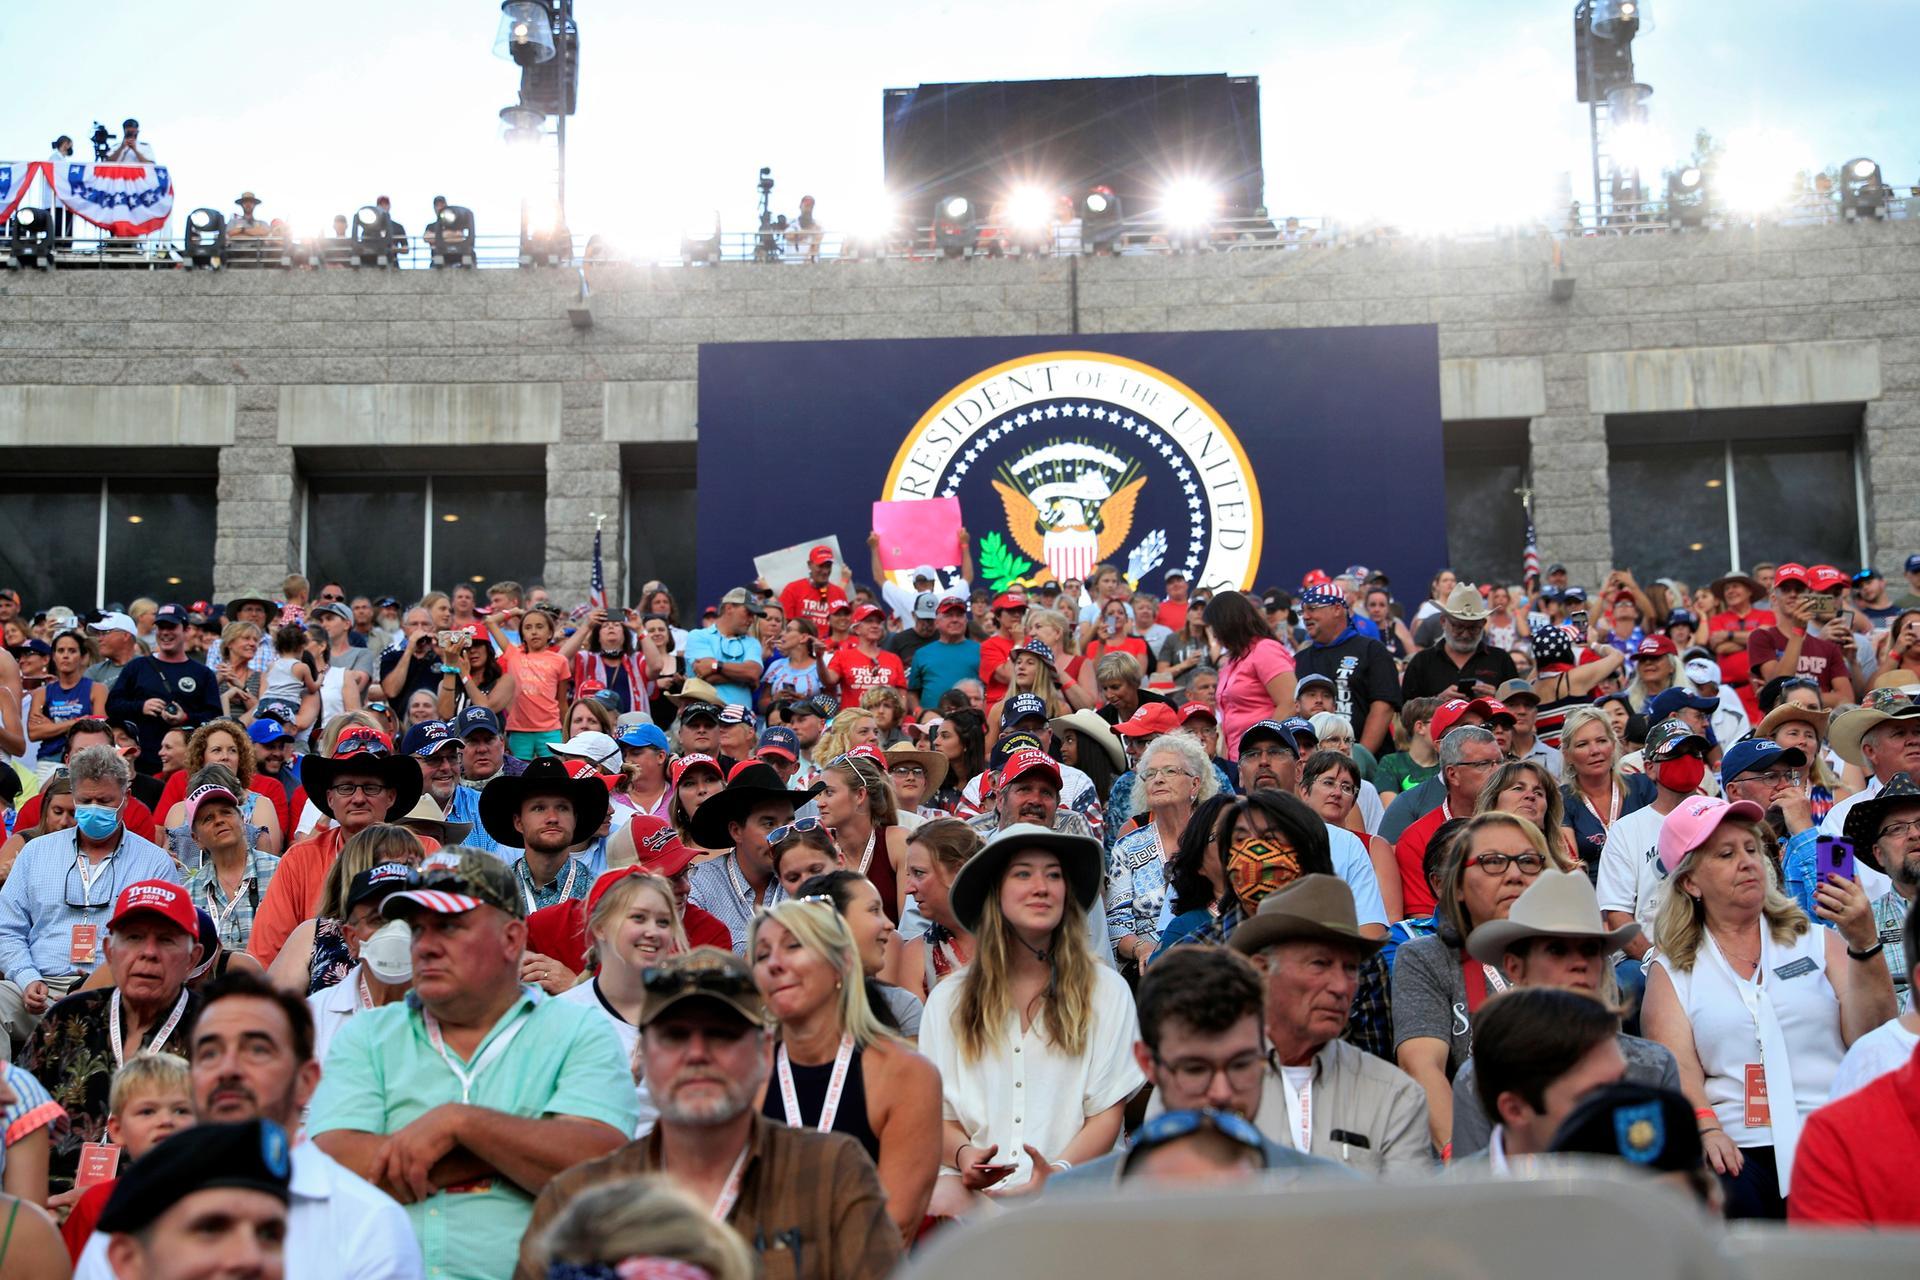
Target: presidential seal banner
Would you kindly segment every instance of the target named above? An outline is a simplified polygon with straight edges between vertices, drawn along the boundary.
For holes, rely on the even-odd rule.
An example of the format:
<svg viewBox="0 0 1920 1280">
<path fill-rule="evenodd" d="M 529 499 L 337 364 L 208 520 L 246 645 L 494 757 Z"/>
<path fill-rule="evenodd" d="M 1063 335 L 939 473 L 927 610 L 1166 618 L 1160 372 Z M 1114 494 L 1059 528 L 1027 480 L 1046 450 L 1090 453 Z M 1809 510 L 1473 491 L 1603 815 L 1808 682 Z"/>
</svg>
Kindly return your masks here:
<svg viewBox="0 0 1920 1280">
<path fill-rule="evenodd" d="M 1429 326 L 1024 338 L 709 344 L 699 350 L 699 589 L 706 600 L 751 577 L 752 560 L 799 528 L 831 527 L 846 548 L 867 544 L 872 501 L 958 500 L 975 584 L 998 592 L 1090 577 L 1101 564 L 1113 564 L 1132 585 L 1159 594 L 1170 570 L 1212 590 L 1293 586 L 1310 567 L 1337 571 L 1355 558 L 1410 580 L 1446 557 L 1436 331 Z M 855 552 L 854 576 L 869 580 L 869 556 Z M 960 580 L 960 565 L 937 566 L 945 586 Z M 887 575 L 906 588 L 910 571 L 893 568 Z"/>
</svg>

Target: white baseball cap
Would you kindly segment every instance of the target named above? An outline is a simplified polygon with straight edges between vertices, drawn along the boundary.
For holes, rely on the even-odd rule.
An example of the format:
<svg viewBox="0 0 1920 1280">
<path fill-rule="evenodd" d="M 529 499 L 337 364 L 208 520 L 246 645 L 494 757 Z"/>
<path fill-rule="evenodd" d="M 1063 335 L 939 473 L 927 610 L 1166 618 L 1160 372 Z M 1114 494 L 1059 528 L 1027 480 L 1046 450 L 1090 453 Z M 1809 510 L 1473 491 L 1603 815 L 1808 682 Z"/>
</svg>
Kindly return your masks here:
<svg viewBox="0 0 1920 1280">
<path fill-rule="evenodd" d="M 137 629 L 130 616 L 122 612 L 104 612 L 99 619 L 88 624 L 88 629 L 97 632 L 109 632 L 118 631 L 137 637 Z"/>
<path fill-rule="evenodd" d="M 1688 679 L 1697 685 L 1706 684 L 1719 684 L 1723 678 L 1718 663 L 1706 658 L 1695 658 L 1686 662 L 1683 669 Z"/>
</svg>

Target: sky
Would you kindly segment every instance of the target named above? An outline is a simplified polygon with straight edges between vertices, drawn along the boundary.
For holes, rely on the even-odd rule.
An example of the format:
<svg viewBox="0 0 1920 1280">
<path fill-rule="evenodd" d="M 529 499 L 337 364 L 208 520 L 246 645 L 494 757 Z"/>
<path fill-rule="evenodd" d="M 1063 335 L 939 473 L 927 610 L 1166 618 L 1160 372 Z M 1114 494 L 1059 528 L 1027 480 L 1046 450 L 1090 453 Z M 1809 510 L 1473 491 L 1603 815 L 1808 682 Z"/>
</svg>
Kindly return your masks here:
<svg viewBox="0 0 1920 1280">
<path fill-rule="evenodd" d="M 1571 0 L 1349 0 L 1345 3 L 1095 0 L 828 0 L 764 6 L 643 5 L 632 0 L 575 0 L 583 47 L 579 112 L 569 124 L 568 220 L 578 235 L 601 234 L 640 253 L 671 254 L 681 225 L 718 207 L 727 229 L 753 227 L 758 167 L 774 169 L 774 210 L 789 212 L 810 192 L 827 227 L 844 226 L 882 202 L 881 90 L 927 82 L 1217 72 L 1260 78 L 1267 205 L 1276 216 L 1383 218 L 1434 231 L 1512 223 L 1587 189 L 1586 109 L 1573 100 Z M 551 191 L 551 168 L 517 162 L 502 139 L 497 110 L 516 100 L 517 68 L 491 53 L 499 6 L 489 0 L 396 0 L 384 5 L 261 4 L 206 12 L 157 0 L 95 0 L 77 12 L 7 0 L 0 60 L 12 73 L 4 155 L 39 160 L 62 132 L 84 153 L 92 122 L 135 116 L 176 183 L 178 209 L 226 208 L 243 187 L 263 196 L 262 212 L 309 231 L 385 192 L 402 223 L 421 228 L 436 192 L 474 208 L 481 235 L 515 231 L 521 191 Z M 1648 163 L 1685 160 L 1696 128 L 1733 140 L 1747 167 L 1789 173 L 1871 155 L 1900 186 L 1920 179 L 1920 78 L 1910 74 L 1920 15 L 1914 0 L 1645 0 L 1654 24 L 1634 44 L 1638 77 L 1652 86 Z"/>
</svg>

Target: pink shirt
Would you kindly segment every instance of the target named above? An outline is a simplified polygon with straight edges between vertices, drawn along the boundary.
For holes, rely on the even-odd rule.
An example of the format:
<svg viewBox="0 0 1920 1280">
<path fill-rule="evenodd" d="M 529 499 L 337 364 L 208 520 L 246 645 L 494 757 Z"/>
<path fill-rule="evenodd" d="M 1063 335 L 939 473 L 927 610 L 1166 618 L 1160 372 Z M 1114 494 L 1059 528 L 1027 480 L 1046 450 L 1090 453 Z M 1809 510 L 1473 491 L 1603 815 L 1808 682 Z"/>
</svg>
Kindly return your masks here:
<svg viewBox="0 0 1920 1280">
<path fill-rule="evenodd" d="M 1274 701 L 1266 686 L 1277 677 L 1295 670 L 1294 656 L 1278 640 L 1263 638 L 1256 641 L 1243 658 L 1225 660 L 1220 668 L 1216 699 L 1224 752 L 1229 760 L 1238 760 L 1238 741 L 1241 734 L 1259 720 L 1274 718 Z"/>
</svg>

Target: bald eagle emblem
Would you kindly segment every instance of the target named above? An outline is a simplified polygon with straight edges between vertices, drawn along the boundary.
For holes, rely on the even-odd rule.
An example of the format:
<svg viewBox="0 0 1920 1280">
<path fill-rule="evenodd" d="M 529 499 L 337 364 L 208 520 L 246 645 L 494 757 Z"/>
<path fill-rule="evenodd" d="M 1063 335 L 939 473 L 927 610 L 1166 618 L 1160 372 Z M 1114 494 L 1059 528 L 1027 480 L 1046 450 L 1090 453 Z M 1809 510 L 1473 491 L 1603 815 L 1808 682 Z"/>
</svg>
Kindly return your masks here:
<svg viewBox="0 0 1920 1280">
<path fill-rule="evenodd" d="M 1132 527 L 1139 494 L 1146 481 L 1137 462 L 1084 439 L 1050 441 L 1025 450 L 1000 467 L 992 484 L 1002 499 L 1012 539 L 1023 553 L 1044 564 L 1056 580 L 1087 579 L 1095 565 L 1118 556 Z"/>
</svg>

